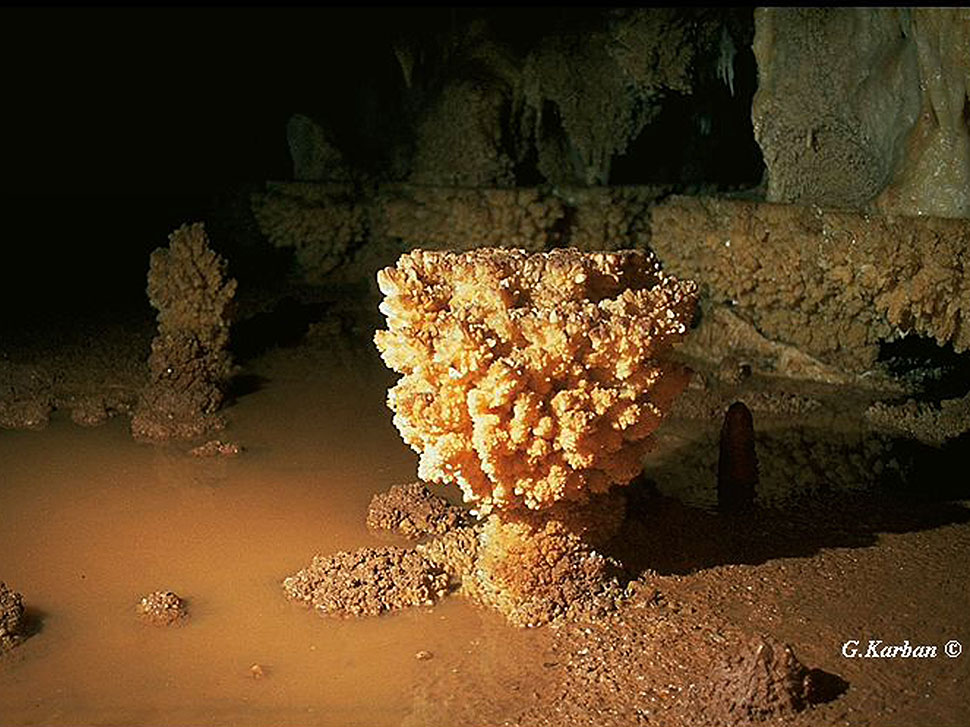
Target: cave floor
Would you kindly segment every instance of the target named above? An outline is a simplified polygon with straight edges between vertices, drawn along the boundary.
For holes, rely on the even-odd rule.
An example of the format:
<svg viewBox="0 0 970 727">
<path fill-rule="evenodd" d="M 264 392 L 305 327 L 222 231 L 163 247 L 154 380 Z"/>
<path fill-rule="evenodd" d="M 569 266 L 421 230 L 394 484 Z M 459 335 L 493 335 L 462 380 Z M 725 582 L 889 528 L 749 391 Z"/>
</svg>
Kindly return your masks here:
<svg viewBox="0 0 970 727">
<path fill-rule="evenodd" d="M 968 656 L 946 657 L 946 642 L 969 643 L 970 502 L 926 495 L 920 482 L 903 491 L 814 488 L 811 497 L 760 506 L 742 515 L 722 516 L 705 506 L 696 481 L 682 498 L 668 482 L 635 498 L 613 552 L 638 574 L 624 607 L 597 618 L 526 630 L 508 628 L 499 616 L 453 596 L 437 605 L 370 619 L 322 619 L 283 599 L 279 581 L 308 563 L 312 555 L 388 543 L 363 525 L 371 495 L 414 478 L 417 457 L 401 442 L 383 400 L 392 378 L 366 344 L 313 344 L 272 350 L 246 363 L 222 439 L 243 445 L 238 457 L 190 458 L 185 445 L 145 445 L 132 442 L 123 415 L 95 428 L 79 427 L 58 411 L 43 431 L 0 431 L 0 579 L 24 595 L 34 634 L 0 658 L 0 722 L 5 725 L 205 724 L 398 725 L 710 725 L 724 723 L 723 705 L 705 689 L 717 667 L 759 633 L 791 645 L 800 662 L 827 675 L 830 698 L 799 713 L 770 716 L 763 724 L 824 725 L 967 724 Z M 133 610 L 141 595 L 157 589 L 173 589 L 187 600 L 190 616 L 184 626 L 154 629 L 137 621 Z M 936 658 L 864 658 L 870 642 L 937 646 Z M 855 640 L 862 656 L 849 657 Z"/>
</svg>

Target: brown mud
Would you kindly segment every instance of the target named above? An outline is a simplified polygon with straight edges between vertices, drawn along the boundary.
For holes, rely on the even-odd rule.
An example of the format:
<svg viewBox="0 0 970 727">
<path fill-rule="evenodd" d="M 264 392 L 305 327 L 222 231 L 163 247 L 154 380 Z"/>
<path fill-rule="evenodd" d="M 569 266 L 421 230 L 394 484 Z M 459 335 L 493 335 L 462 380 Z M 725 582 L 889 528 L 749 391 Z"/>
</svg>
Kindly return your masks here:
<svg viewBox="0 0 970 727">
<path fill-rule="evenodd" d="M 814 698 L 800 711 L 754 705 L 762 724 L 825 725 L 966 724 L 969 657 L 947 658 L 942 647 L 952 638 L 968 644 L 970 516 L 965 502 L 953 502 L 916 482 L 907 490 L 844 488 L 839 450 L 791 475 L 792 497 L 779 495 L 777 458 L 760 462 L 773 496 L 736 515 L 713 512 L 716 474 L 717 442 L 723 411 L 688 437 L 689 426 L 675 421 L 657 448 L 676 441 L 679 460 L 709 471 L 707 490 L 692 481 L 678 499 L 670 465 L 655 451 L 660 487 L 642 484 L 632 492 L 621 536 L 603 548 L 637 576 L 620 607 L 535 629 L 513 629 L 502 616 L 459 597 L 368 619 L 321 618 L 284 598 L 280 581 L 319 554 L 389 546 L 365 524 L 372 496 L 414 479 L 416 456 L 401 442 L 383 400 L 393 379 L 364 342 L 357 346 L 320 345 L 271 352 L 251 362 L 245 373 L 252 385 L 227 412 L 226 438 L 243 446 L 238 456 L 199 458 L 187 446 L 135 444 L 121 416 L 97 428 L 78 427 L 57 410 L 44 431 L 0 431 L 0 579 L 23 595 L 31 636 L 0 657 L 0 723 L 5 725 L 190 724 L 371 725 L 713 725 L 735 720 L 747 679 L 757 692 L 788 646 L 813 677 Z M 144 593 L 172 589 L 186 601 L 190 617 L 177 628 L 153 628 L 139 621 L 135 608 Z M 868 640 L 938 646 L 937 658 L 852 658 L 842 655 L 845 642 L 858 639 L 864 654 Z M 774 662 L 761 660 L 751 645 L 763 637 L 773 646 Z M 752 406 L 756 436 L 763 437 L 767 418 Z M 796 411 L 769 419 L 777 429 L 780 416 L 799 423 L 805 413 Z"/>
</svg>

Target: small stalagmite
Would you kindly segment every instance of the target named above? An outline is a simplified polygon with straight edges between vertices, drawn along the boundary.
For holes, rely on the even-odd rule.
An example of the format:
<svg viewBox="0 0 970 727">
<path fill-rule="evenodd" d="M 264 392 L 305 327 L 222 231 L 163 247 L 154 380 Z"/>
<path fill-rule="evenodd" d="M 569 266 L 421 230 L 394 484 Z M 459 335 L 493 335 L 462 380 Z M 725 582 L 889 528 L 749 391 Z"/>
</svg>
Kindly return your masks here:
<svg viewBox="0 0 970 727">
<path fill-rule="evenodd" d="M 758 465 L 755 449 L 753 419 L 750 411 L 744 403 L 739 401 L 733 403 L 726 412 L 720 436 L 720 451 L 718 465 L 717 491 L 719 509 L 724 512 L 737 512 L 745 510 L 753 505 L 758 477 Z"/>
<path fill-rule="evenodd" d="M 227 276 L 227 262 L 210 248 L 203 224 L 183 225 L 169 236 L 169 247 L 156 249 L 151 255 L 148 279 L 148 293 L 151 304 L 157 310 L 158 332 L 153 341 L 149 361 L 149 382 L 143 391 L 133 416 L 131 426 L 132 436 L 141 441 L 163 441 L 171 439 L 190 439 L 220 428 L 223 424 L 217 413 L 233 370 L 229 348 L 230 308 L 237 282 Z"/>
</svg>

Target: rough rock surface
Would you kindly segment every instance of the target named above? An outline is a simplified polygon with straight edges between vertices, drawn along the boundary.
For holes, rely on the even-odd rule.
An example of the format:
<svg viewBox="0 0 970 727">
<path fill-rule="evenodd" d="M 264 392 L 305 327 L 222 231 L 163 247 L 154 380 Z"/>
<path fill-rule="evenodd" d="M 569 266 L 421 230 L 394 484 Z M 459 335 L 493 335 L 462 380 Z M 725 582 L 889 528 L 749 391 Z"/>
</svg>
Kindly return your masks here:
<svg viewBox="0 0 970 727">
<path fill-rule="evenodd" d="M 565 615 L 572 609 L 588 607 L 588 601 L 617 588 L 616 579 L 621 573 L 620 564 L 595 550 L 589 542 L 603 542 L 616 533 L 623 518 L 623 497 L 602 495 L 585 507 L 571 503 L 563 503 L 539 512 L 524 510 L 492 513 L 481 526 L 476 559 L 471 572 L 463 581 L 462 592 L 503 614 L 512 625 L 528 627 L 543 625 Z"/>
<path fill-rule="evenodd" d="M 96 426 L 119 414 L 129 415 L 137 402 L 140 390 L 144 385 L 144 352 L 151 339 L 151 324 L 140 314 L 132 314 L 111 322 L 84 317 L 74 319 L 69 317 L 2 334 L 5 354 L 0 357 L 0 428 L 25 429 L 43 429 L 54 410 L 69 411 L 72 421 L 81 426 Z"/>
<path fill-rule="evenodd" d="M 381 188 L 381 214 L 383 234 L 402 240 L 405 249 L 420 248 L 464 250 L 485 246 L 508 246 L 536 251 L 544 249 L 557 239 L 557 225 L 564 214 L 562 200 L 543 194 L 536 188 L 500 189 L 469 189 L 449 187 L 389 186 Z"/>
<path fill-rule="evenodd" d="M 4 582 L 0 581 L 0 654 L 20 643 L 27 636 L 27 630 L 23 598 L 21 594 L 8 588 Z"/>
<path fill-rule="evenodd" d="M 154 441 L 192 438 L 221 427 L 222 423 L 216 414 L 232 371 L 229 349 L 229 306 L 236 289 L 236 280 L 226 278 L 226 261 L 209 248 L 203 224 L 184 225 L 169 236 L 169 248 L 161 248 L 152 253 L 148 281 L 148 297 L 158 312 L 158 333 L 153 342 L 149 359 L 150 381 L 143 391 L 132 420 L 131 429 L 135 439 Z"/>
<path fill-rule="evenodd" d="M 370 616 L 407 607 L 432 605 L 449 591 L 449 579 L 444 570 L 415 550 L 396 547 L 364 548 L 351 552 L 344 551 L 328 556 L 316 555 L 308 567 L 283 580 L 283 589 L 288 598 L 311 607 L 321 615 L 350 616 Z"/>
<path fill-rule="evenodd" d="M 494 77 L 489 79 L 453 80 L 446 84 L 433 104 L 427 109 L 416 130 L 416 153 L 412 162 L 413 168 L 410 180 L 413 184 L 462 187 L 514 187 L 513 161 L 503 149 L 502 128 L 507 126 L 502 115 L 509 106 L 511 90 L 502 80 Z"/>
<path fill-rule="evenodd" d="M 760 721 L 783 714 L 801 711 L 808 705 L 809 671 L 796 658 L 790 646 L 760 637 L 754 639 L 737 653 L 733 654 L 715 671 L 708 689 L 709 693 L 703 703 L 705 711 L 715 719 L 731 724 Z"/>
<path fill-rule="evenodd" d="M 419 539 L 432 535 L 441 535 L 465 524 L 467 519 L 464 511 L 430 492 L 423 482 L 418 481 L 407 484 L 392 486 L 387 492 L 375 494 L 369 506 L 366 521 L 368 527 L 374 530 L 396 533 L 410 539 Z"/>
<path fill-rule="evenodd" d="M 891 404 L 883 402 L 876 402 L 865 411 L 866 420 L 879 429 L 897 434 L 902 434 L 933 446 L 941 446 L 949 440 L 957 438 L 970 430 L 970 394 L 959 398 L 942 400 L 936 405 L 911 399 L 901 404 Z"/>
<path fill-rule="evenodd" d="M 310 565 L 282 582 L 287 598 L 307 604 L 323 615 L 366 616 L 418 605 L 432 605 L 446 594 L 455 591 L 501 613 L 513 626 L 540 626 L 571 614 L 595 611 L 622 590 L 619 585 L 620 564 L 595 550 L 617 534 L 625 512 L 625 496 L 615 493 L 593 496 L 588 503 L 563 502 L 541 511 L 521 510 L 494 513 L 485 521 L 470 525 L 466 517 L 454 517 L 456 508 L 428 492 L 420 482 L 376 496 L 367 521 L 373 528 L 375 521 L 384 528 L 401 522 L 399 504 L 409 513 L 416 498 L 422 509 L 445 514 L 431 518 L 437 529 L 431 538 L 413 548 L 388 547 L 364 549 L 314 557 Z M 424 491 L 417 496 L 407 496 L 417 485 Z M 405 531 L 428 531 L 410 523 Z M 438 506 L 429 502 L 432 498 L 440 500 Z"/>
<path fill-rule="evenodd" d="M 964 9 L 917 8 L 764 8 L 756 10 L 754 50 L 758 65 L 758 89 L 751 108 L 756 138 L 764 153 L 770 201 L 840 207 L 870 207 L 875 202 L 887 212 L 954 217 L 970 215 L 970 136 L 965 109 L 970 95 L 970 13 Z"/>
<path fill-rule="evenodd" d="M 652 246 L 669 271 L 704 284 L 713 303 L 723 303 L 769 338 L 791 345 L 823 362 L 860 374 L 873 366 L 880 342 L 903 330 L 931 336 L 940 344 L 951 342 L 957 352 L 970 348 L 970 286 L 964 264 L 970 252 L 970 221 L 924 217 L 897 217 L 807 207 L 711 198 L 672 197 L 654 209 Z"/>
<path fill-rule="evenodd" d="M 910 25 L 905 31 L 916 50 L 919 71 L 921 100 L 918 119 L 909 131 L 903 156 L 897 161 L 892 181 L 876 202 L 880 208 L 891 213 L 953 217 L 970 217 L 970 78 L 970 8 L 914 8 L 910 13 Z"/>
<path fill-rule="evenodd" d="M 691 90 L 690 67 L 695 55 L 690 35 L 697 25 L 673 9 L 637 9 L 614 14 L 606 28 L 549 34 L 528 54 L 521 71 L 524 112 L 522 122 L 526 134 L 531 134 L 538 158 L 538 169 L 550 184 L 586 185 L 607 184 L 614 156 L 625 151 L 629 142 L 659 113 L 664 91 L 687 93 Z"/>
<path fill-rule="evenodd" d="M 656 200 L 671 190 L 668 186 L 558 187 L 475 188 L 388 183 L 365 189 L 350 183 L 290 183 L 268 182 L 265 192 L 252 195 L 251 206 L 261 231 L 275 247 L 290 248 L 307 282 L 332 284 L 372 282 L 373 270 L 393 263 L 403 253 L 417 248 L 463 251 L 485 246 L 513 247 L 537 252 L 567 245 L 591 252 L 650 245 L 650 212 Z"/>
<path fill-rule="evenodd" d="M 136 612 L 139 619 L 148 624 L 155 626 L 167 626 L 182 622 L 189 616 L 185 601 L 173 591 L 163 591 L 159 590 L 150 593 L 141 598 L 136 607 Z"/>
<path fill-rule="evenodd" d="M 242 449 L 237 443 L 213 439 L 191 449 L 188 453 L 192 456 L 204 458 L 209 457 L 232 457 L 238 455 Z"/>
<path fill-rule="evenodd" d="M 770 8 L 756 10 L 754 51 L 758 62 L 758 89 L 751 109 L 756 138 L 763 150 L 768 176 L 768 197 L 770 201 L 842 207 L 860 207 L 876 197 L 889 180 L 895 156 L 901 153 L 906 134 L 919 113 L 919 82 L 913 45 L 900 41 L 904 10 L 886 9 Z"/>
<path fill-rule="evenodd" d="M 619 593 L 620 564 L 596 550 L 617 534 L 625 512 L 625 497 L 617 493 L 593 496 L 587 504 L 562 502 L 540 511 L 522 509 L 509 512 L 497 511 L 475 526 L 461 526 L 418 546 L 417 550 L 444 570 L 462 595 L 499 612 L 514 626 L 533 627 L 556 621 L 567 615 L 595 609 L 597 600 L 605 602 L 609 595 Z"/>
<path fill-rule="evenodd" d="M 251 202 L 252 210 L 261 231 L 275 247 L 293 249 L 295 257 L 308 281 L 318 283 L 327 275 L 350 260 L 367 237 L 369 228 L 370 204 L 361 200 L 355 187 L 350 184 L 269 183 L 264 193 L 253 194 Z"/>
<path fill-rule="evenodd" d="M 293 161 L 294 177 L 297 181 L 318 181 L 322 182 L 347 181 L 350 176 L 341 154 L 324 128 L 314 120 L 302 114 L 294 114 L 287 123 L 286 134 L 291 157 Z"/>
<path fill-rule="evenodd" d="M 0 427 L 10 429 L 24 429 L 39 430 L 44 428 L 49 422 L 51 407 L 49 401 L 46 397 L 0 401 Z"/>
</svg>

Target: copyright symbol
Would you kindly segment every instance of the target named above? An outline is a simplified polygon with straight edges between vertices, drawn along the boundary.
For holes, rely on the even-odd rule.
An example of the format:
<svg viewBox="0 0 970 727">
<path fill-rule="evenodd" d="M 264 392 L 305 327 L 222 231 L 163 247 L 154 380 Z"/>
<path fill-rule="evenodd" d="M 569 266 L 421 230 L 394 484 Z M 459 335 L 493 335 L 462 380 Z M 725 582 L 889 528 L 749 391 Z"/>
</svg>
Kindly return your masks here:
<svg viewBox="0 0 970 727">
<path fill-rule="evenodd" d="M 957 658 L 962 652 L 962 644 L 956 640 L 949 640 L 944 647 L 944 651 L 947 656 L 951 658 Z"/>
</svg>

